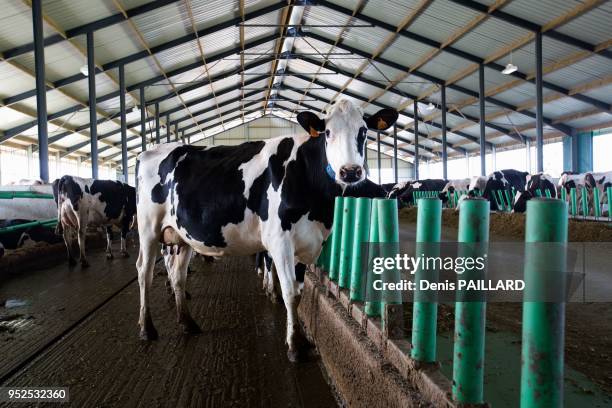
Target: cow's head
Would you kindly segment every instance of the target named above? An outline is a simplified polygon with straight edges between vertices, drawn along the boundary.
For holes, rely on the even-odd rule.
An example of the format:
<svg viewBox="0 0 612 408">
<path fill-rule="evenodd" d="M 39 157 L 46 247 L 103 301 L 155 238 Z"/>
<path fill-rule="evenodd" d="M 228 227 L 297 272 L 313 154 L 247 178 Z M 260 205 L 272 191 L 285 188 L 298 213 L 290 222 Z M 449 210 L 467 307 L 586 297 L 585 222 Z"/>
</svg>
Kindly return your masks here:
<svg viewBox="0 0 612 408">
<path fill-rule="evenodd" d="M 366 136 L 368 128 L 376 130 L 386 130 L 397 121 L 398 113 L 395 109 L 383 109 L 368 118 L 364 118 L 362 110 L 347 100 L 342 100 L 334 105 L 326 118 L 322 119 L 312 112 L 302 112 L 298 114 L 297 119 L 301 126 L 313 137 L 325 137 L 325 150 L 328 164 L 332 170 L 327 172 L 334 175 L 335 181 L 343 185 L 355 184 L 365 179 L 366 173 L 364 168 Z"/>
</svg>

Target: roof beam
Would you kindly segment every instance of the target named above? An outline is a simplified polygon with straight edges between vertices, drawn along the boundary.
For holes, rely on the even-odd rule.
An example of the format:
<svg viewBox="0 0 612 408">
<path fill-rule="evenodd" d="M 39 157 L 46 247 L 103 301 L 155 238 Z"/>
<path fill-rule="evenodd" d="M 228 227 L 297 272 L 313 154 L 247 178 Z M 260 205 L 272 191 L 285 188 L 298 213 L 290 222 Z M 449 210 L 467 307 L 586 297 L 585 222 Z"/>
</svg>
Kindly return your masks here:
<svg viewBox="0 0 612 408">
<path fill-rule="evenodd" d="M 418 70 L 422 66 L 429 61 L 442 50 L 476 64 L 476 66 L 470 68 L 472 73 L 478 69 L 478 64 L 483 63 L 488 67 L 495 70 L 501 71 L 504 67 L 494 61 L 504 55 L 500 55 L 494 60 L 485 59 L 461 50 L 455 48 L 449 45 L 449 41 L 457 41 L 452 37 L 466 34 L 460 30 L 444 43 L 439 43 L 430 39 L 408 31 L 399 31 L 399 35 L 429 46 L 435 48 L 435 53 L 418 62 L 412 67 L 404 67 L 403 69 L 390 65 L 405 72 L 411 73 L 416 76 L 420 76 Z M 364 21 L 392 32 L 395 32 L 395 26 L 360 13 L 358 13 L 355 17 Z M 584 95 L 571 95 L 574 97 L 601 109 L 605 109 L 609 110 L 609 104 Z M 351 10 L 337 5 L 325 0 L 319 0 L 319 4 L 346 15 L 350 15 Z M 559 92 L 567 94 L 567 90 L 557 85 L 544 81 L 544 87 Z M 489 13 L 486 15 L 495 15 L 495 11 L 499 11 L 499 5 L 495 4 L 491 7 L 482 5 L 483 13 Z M 518 71 L 510 75 L 526 81 L 535 83 L 535 79 L 528 78 L 527 74 Z M 605 48 L 590 45 L 589 51 L 601 53 L 607 52 Z M 594 7 L 602 2 L 602 0 L 589 0 L 588 6 Z M 438 84 L 442 81 L 433 77 L 422 77 L 426 79 Z M 446 81 L 446 85 L 450 86 L 456 81 Z M 584 5 L 581 5 L 577 8 L 584 9 Z M 531 34 L 530 39 L 535 38 L 535 35 Z M 522 42 L 522 46 L 530 41 Z"/>
<path fill-rule="evenodd" d="M 143 50 L 107 63 L 102 65 L 101 70 L 96 70 L 96 74 L 118 67 L 119 65 L 126 64 L 151 56 L 147 50 Z M 179 38 L 148 48 L 153 55 L 192 41 L 196 39 L 195 33 L 191 33 Z M 200 37 L 211 34 L 217 31 L 234 26 L 240 22 L 240 18 L 234 18 L 229 20 L 198 31 L 197 33 Z M 245 16 L 246 20 L 258 17 L 277 10 L 285 6 L 285 2 L 282 1 L 246 14 Z M 36 90 L 34 89 L 22 93 L 18 95 L 14 95 L 3 99 L 1 103 L 7 105 L 35 96 Z M 85 77 L 80 73 L 68 77 L 60 79 L 52 83 L 55 88 L 59 88 L 85 79 Z M 128 86 L 128 91 L 135 90 L 141 86 L 144 86 L 164 80 L 164 76 L 158 76 L 136 86 Z M 186 66 L 186 71 L 181 71 L 180 73 L 202 66 L 202 60 Z M 228 56 L 234 54 L 238 51 L 230 50 L 229 55 L 227 52 L 216 54 Z M 277 38 L 277 34 L 265 37 L 270 41 Z M 251 42 L 261 44 L 261 40 L 256 40 Z M 118 96 L 118 92 L 113 96 Z M 210 64 L 211 59 L 207 60 Z"/>
<path fill-rule="evenodd" d="M 445 81 L 441 79 L 414 69 L 411 73 L 416 76 L 440 85 L 444 83 Z M 377 58 L 373 59 L 383 64 L 403 71 L 410 70 L 410 68 L 378 56 Z M 516 107 L 508 103 L 488 96 L 485 101 L 513 111 L 517 111 Z M 478 92 L 453 84 L 448 85 L 446 87 L 473 97 L 478 97 Z M 354 47 L 342 44 L 337 47 L 369 59 L 369 55 L 365 52 Z M 544 118 L 544 122 L 567 134 L 571 134 L 572 130 L 569 126 L 560 124 L 552 125 L 552 121 L 548 118 Z M 308 33 L 308 35 L 322 42 L 329 43 L 332 41 L 327 38 L 314 33 Z M 535 118 L 535 114 L 523 111 L 519 113 L 532 118 Z M 508 131 L 508 136 L 513 137 L 512 133 Z"/>
<path fill-rule="evenodd" d="M 591 52 L 595 52 L 595 46 L 571 36 L 561 33 L 554 29 L 576 18 L 595 7 L 606 2 L 603 0 L 588 0 L 583 2 L 573 10 L 542 26 L 500 10 L 496 10 L 491 13 L 494 17 L 511 24 L 533 32 L 541 32 L 545 35 L 556 40 Z M 449 0 L 453 2 L 480 12 L 486 12 L 487 6 L 472 0 Z M 612 59 L 612 52 L 603 49 L 600 53 L 604 57 Z"/>
<path fill-rule="evenodd" d="M 178 1 L 179 0 L 156 0 L 127 10 L 126 13 L 119 13 L 88 23 L 65 31 L 65 37 L 60 34 L 52 35 L 44 39 L 44 43 L 45 47 L 53 45 L 74 37 L 85 34 L 88 32 L 95 31 L 123 22 L 127 19 L 142 14 L 146 13 Z M 34 51 L 34 43 L 32 42 L 8 49 L 0 53 L 4 59 L 9 59 Z"/>
</svg>

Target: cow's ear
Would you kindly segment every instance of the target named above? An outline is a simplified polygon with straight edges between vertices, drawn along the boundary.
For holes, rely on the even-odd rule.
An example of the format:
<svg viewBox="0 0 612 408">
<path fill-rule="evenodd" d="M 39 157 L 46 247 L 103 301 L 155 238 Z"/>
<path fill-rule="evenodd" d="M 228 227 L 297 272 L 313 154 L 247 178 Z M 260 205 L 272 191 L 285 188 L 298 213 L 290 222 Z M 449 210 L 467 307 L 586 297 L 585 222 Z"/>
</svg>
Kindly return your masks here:
<svg viewBox="0 0 612 408">
<path fill-rule="evenodd" d="M 375 130 L 385 130 L 392 126 L 396 122 L 398 118 L 398 112 L 394 109 L 386 108 L 379 111 L 365 120 L 368 128 Z"/>
<path fill-rule="evenodd" d="M 320 133 L 325 131 L 325 120 L 321 119 L 315 114 L 311 112 L 305 111 L 307 112 L 300 112 L 297 116 L 297 120 L 302 127 L 313 137 L 319 137 Z"/>
</svg>

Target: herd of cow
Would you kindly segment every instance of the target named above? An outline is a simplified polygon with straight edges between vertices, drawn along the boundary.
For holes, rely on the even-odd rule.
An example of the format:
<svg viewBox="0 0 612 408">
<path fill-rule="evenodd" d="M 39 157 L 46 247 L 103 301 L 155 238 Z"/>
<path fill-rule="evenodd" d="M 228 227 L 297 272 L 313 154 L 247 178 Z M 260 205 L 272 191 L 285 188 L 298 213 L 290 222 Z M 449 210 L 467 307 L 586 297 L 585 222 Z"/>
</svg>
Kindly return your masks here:
<svg viewBox="0 0 612 408">
<path fill-rule="evenodd" d="M 178 320 L 187 334 L 201 331 L 190 314 L 185 291 L 188 265 L 194 253 L 212 257 L 259 254 L 258 263 L 266 272 L 265 283 L 271 287 L 277 279 L 287 311 L 286 341 L 290 360 L 295 361 L 299 355 L 300 333 L 297 316 L 304 265 L 314 263 L 332 227 L 334 200 L 339 195 L 361 197 L 398 197 L 400 205 L 412 202 L 415 190 L 441 191 L 440 196 L 445 202 L 455 190 L 468 190 L 490 199 L 491 191 L 513 188 L 520 193 L 514 208 L 519 211 L 519 203 L 534 195 L 535 189 L 550 189 L 553 196 L 557 196 L 557 190 L 550 177 L 509 170 L 495 172 L 488 177 L 462 180 L 421 180 L 381 186 L 366 179 L 365 150 L 367 129 L 384 130 L 395 124 L 399 113 L 390 109 L 384 109 L 366 118 L 360 108 L 345 100 L 335 104 L 324 120 L 312 112 L 300 112 L 296 118 L 307 133 L 232 146 L 201 147 L 174 143 L 163 144 L 140 154 L 138 160 L 138 195 L 134 188 L 120 182 L 92 180 L 66 176 L 52 183 L 58 210 L 58 232 L 64 236 L 70 264 L 76 263 L 70 238 L 76 236 L 80 250 L 80 262 L 86 267 L 85 240 L 87 226 L 105 226 L 107 233 L 107 257 L 111 258 L 111 224 L 121 227 L 121 254 L 126 257 L 125 236 L 137 223 L 139 236 L 139 255 L 136 263 L 140 290 L 140 337 L 147 341 L 158 337 L 149 308 L 153 270 L 161 249 L 176 302 Z M 595 189 L 601 182 L 593 175 L 563 175 L 563 187 L 584 185 Z M 605 175 L 604 181 L 610 182 L 610 175 Z"/>
</svg>

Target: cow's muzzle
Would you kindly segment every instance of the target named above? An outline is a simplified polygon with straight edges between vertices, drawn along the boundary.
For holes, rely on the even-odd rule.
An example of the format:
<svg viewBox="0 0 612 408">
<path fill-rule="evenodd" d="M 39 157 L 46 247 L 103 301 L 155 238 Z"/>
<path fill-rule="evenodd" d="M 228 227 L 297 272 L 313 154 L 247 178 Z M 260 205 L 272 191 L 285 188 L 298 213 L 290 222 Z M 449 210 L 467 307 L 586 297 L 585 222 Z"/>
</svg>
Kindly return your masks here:
<svg viewBox="0 0 612 408">
<path fill-rule="evenodd" d="M 345 165 L 340 168 L 339 175 L 340 180 L 345 183 L 355 183 L 361 181 L 363 174 L 363 167 L 358 165 Z"/>
</svg>

